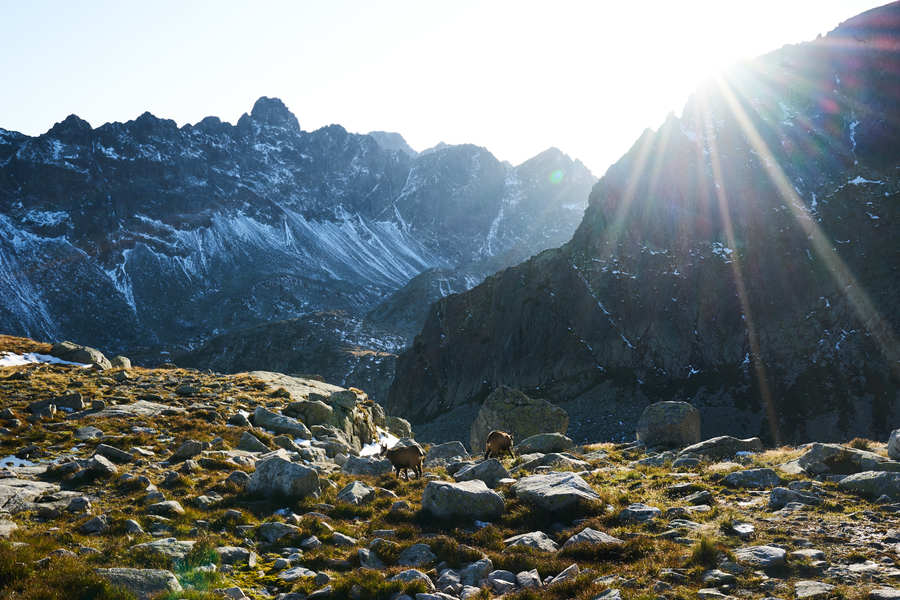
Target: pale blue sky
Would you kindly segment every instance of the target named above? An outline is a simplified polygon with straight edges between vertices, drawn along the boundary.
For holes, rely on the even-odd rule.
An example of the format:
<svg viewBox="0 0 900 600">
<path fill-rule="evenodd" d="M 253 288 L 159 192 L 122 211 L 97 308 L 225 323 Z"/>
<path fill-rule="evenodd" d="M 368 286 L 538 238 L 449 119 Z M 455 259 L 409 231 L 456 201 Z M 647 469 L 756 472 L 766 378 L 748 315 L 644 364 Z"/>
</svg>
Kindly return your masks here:
<svg viewBox="0 0 900 600">
<path fill-rule="evenodd" d="M 94 1 L 0 0 L 0 74 L 0 127 L 38 135 L 73 112 L 97 126 L 105 122 L 131 120 L 146 110 L 184 124 L 213 114 L 233 123 L 261 95 L 281 97 L 306 131 L 336 122 L 357 133 L 377 129 L 400 132 L 419 151 L 440 141 L 484 145 L 502 159 L 517 163 L 553 145 L 584 161 L 598 176 L 631 145 L 645 127 L 657 127 L 669 111 L 679 112 L 696 83 L 729 63 L 826 33 L 843 20 L 884 2 L 837 0 L 583 1 L 530 2 L 521 0 L 309 1 Z"/>
</svg>

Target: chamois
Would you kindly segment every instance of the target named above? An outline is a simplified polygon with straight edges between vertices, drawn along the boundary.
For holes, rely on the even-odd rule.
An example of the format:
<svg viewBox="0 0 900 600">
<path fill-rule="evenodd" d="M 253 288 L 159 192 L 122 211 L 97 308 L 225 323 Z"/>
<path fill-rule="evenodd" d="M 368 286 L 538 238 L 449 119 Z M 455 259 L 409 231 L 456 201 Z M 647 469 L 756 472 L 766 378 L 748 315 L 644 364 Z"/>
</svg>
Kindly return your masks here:
<svg viewBox="0 0 900 600">
<path fill-rule="evenodd" d="M 484 460 L 494 456 L 499 457 L 506 453 L 515 458 L 515 456 L 512 450 L 513 440 L 512 436 L 505 432 L 497 430 L 493 430 L 488 435 L 485 442 L 485 449 Z"/>
<path fill-rule="evenodd" d="M 412 445 L 389 449 L 385 444 L 381 444 L 380 456 L 386 456 L 396 471 L 397 478 L 399 478 L 402 469 L 405 479 L 409 480 L 407 469 L 412 469 L 417 478 L 423 477 L 423 471 L 424 451 L 417 445 Z"/>
</svg>

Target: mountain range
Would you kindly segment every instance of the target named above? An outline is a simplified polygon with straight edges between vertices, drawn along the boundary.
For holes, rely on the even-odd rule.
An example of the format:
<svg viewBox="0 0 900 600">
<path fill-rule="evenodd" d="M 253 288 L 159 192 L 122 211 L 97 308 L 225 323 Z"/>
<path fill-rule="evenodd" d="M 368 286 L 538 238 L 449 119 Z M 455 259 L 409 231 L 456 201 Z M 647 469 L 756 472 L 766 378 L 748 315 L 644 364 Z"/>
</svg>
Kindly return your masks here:
<svg viewBox="0 0 900 600">
<path fill-rule="evenodd" d="M 285 321 L 284 330 L 300 327 L 323 339 L 331 358 L 296 367 L 350 385 L 369 382 L 355 377 L 360 357 L 395 352 L 422 326 L 429 303 L 442 295 L 474 286 L 486 275 L 567 240 L 579 224 L 594 177 L 581 163 L 552 148 L 516 167 L 498 160 L 483 147 L 445 144 L 417 154 L 397 133 L 354 134 L 335 124 L 308 133 L 279 99 L 263 97 L 233 125 L 212 117 L 181 127 L 147 113 L 128 123 L 110 123 L 94 128 L 74 114 L 36 138 L 0 129 L 0 331 L 46 339 L 76 339 L 153 364 L 177 355 L 181 362 L 234 369 L 234 355 L 212 357 L 215 348 L 264 335 L 270 323 Z M 266 367 L 284 349 L 267 346 L 267 353 L 237 357 L 252 368 Z M 390 366 L 381 385 L 386 389 L 393 371 Z"/>
</svg>

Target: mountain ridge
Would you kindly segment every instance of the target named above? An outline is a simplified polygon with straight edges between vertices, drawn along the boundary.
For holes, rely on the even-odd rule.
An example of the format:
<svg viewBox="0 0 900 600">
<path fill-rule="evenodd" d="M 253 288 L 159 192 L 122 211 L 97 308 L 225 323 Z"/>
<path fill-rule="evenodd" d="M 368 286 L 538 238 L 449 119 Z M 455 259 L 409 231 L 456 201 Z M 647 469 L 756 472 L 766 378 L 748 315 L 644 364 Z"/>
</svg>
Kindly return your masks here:
<svg viewBox="0 0 900 600">
<path fill-rule="evenodd" d="M 447 146 L 421 156 L 384 148 L 372 136 L 349 133 L 340 124 L 303 132 L 296 117 L 279 99 L 263 97 L 233 125 L 211 116 L 182 126 L 146 112 L 126 123 L 107 123 L 96 128 L 73 114 L 35 138 L 9 132 L 0 133 L 0 288 L 0 330 L 55 339 L 73 338 L 147 360 L 165 360 L 159 351 L 184 352 L 219 334 L 329 310 L 349 314 L 348 327 L 420 273 L 435 268 L 465 271 L 476 282 L 489 272 L 482 266 L 511 252 L 517 258 L 563 242 L 575 229 L 594 178 L 582 164 L 558 152 L 543 153 L 537 161 L 514 167 L 499 161 L 485 149 L 472 145 Z M 565 173 L 561 181 L 549 181 L 550 172 Z M 540 208 L 537 219 L 524 213 Z"/>
</svg>

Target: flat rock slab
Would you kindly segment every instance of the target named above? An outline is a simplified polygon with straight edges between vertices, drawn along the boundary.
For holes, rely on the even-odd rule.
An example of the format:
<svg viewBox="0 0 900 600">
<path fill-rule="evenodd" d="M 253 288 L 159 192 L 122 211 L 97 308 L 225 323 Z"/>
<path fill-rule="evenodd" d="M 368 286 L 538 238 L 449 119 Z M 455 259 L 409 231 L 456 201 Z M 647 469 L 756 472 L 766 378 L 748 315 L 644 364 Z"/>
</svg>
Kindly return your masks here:
<svg viewBox="0 0 900 600">
<path fill-rule="evenodd" d="M 311 379 L 292 377 L 281 373 L 264 371 L 250 371 L 249 375 L 266 383 L 269 390 L 272 391 L 282 388 L 288 391 L 293 401 L 310 400 L 310 394 L 327 397 L 336 392 L 345 391 L 342 387 Z"/>
<path fill-rule="evenodd" d="M 870 590 L 868 596 L 868 600 L 900 600 L 900 589 L 892 587 L 881 587 Z"/>
<path fill-rule="evenodd" d="M 807 472 L 813 474 L 850 474 L 868 471 L 885 471 L 900 472 L 900 462 L 896 462 L 875 453 L 835 444 L 812 443 L 806 452 L 797 459 L 797 464 Z"/>
<path fill-rule="evenodd" d="M 552 472 L 551 473 L 534 475 L 523 478 L 511 487 L 512 493 L 517 497 L 528 503 L 549 511 L 562 510 L 573 506 L 580 501 L 600 501 L 600 497 L 587 482 L 574 472 Z"/>
<path fill-rule="evenodd" d="M 168 405 L 144 400 L 139 400 L 130 404 L 111 406 L 97 412 L 91 412 L 79 413 L 81 417 L 104 418 L 110 418 L 153 417 L 159 416 L 165 412 L 173 413 L 185 413 L 187 410 L 181 407 Z"/>
<path fill-rule="evenodd" d="M 796 582 L 794 586 L 794 597 L 800 600 L 805 599 L 827 598 L 835 586 L 823 582 L 808 580 L 802 580 Z"/>
<path fill-rule="evenodd" d="M 18 527 L 16 523 L 12 521 L 5 519 L 0 519 L 0 538 L 8 538 Z"/>
<path fill-rule="evenodd" d="M 13 513 L 20 512 L 29 503 L 33 502 L 39 497 L 45 494 L 58 492 L 60 489 L 59 485 L 44 482 L 27 480 L 15 478 L 2 478 L 0 482 L 0 509 Z"/>
<path fill-rule="evenodd" d="M 885 495 L 894 500 L 900 500 L 900 473 L 880 471 L 867 471 L 847 476 L 837 484 L 843 490 L 855 492 L 870 498 L 875 499 Z"/>
<path fill-rule="evenodd" d="M 769 568 L 782 566 L 786 564 L 786 551 L 776 547 L 762 545 L 764 546 L 754 546 L 737 549 L 734 553 L 738 563 L 756 568 Z"/>
<path fill-rule="evenodd" d="M 281 580 L 290 582 L 305 578 L 311 578 L 316 576 L 315 572 L 299 565 L 281 572 L 278 576 Z"/>
<path fill-rule="evenodd" d="M 131 551 L 143 551 L 164 556 L 170 559 L 183 559 L 191 550 L 195 544 L 195 541 L 180 541 L 175 538 L 165 538 L 131 546 Z"/>
<path fill-rule="evenodd" d="M 741 439 L 730 436 L 719 436 L 696 443 L 681 450 L 680 455 L 700 455 L 710 459 L 719 460 L 733 457 L 739 452 L 757 452 L 762 451 L 763 447 L 761 440 L 757 437 Z"/>
<path fill-rule="evenodd" d="M 782 481 L 781 477 L 773 470 L 769 468 L 757 468 L 738 471 L 729 474 L 724 478 L 724 482 L 732 487 L 759 489 L 771 488 L 779 485 Z"/>
<path fill-rule="evenodd" d="M 122 587 L 134 594 L 140 600 L 146 600 L 170 592 L 183 592 L 182 588 L 177 579 L 171 571 L 151 569 L 115 568 L 108 569 L 97 569 L 96 573 L 114 585 Z"/>
</svg>

